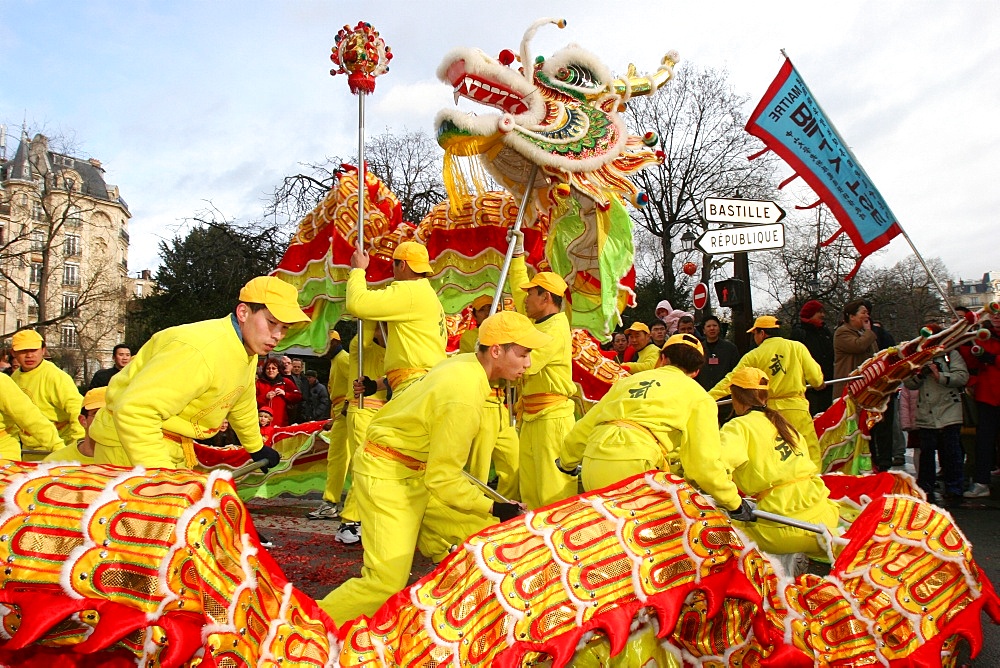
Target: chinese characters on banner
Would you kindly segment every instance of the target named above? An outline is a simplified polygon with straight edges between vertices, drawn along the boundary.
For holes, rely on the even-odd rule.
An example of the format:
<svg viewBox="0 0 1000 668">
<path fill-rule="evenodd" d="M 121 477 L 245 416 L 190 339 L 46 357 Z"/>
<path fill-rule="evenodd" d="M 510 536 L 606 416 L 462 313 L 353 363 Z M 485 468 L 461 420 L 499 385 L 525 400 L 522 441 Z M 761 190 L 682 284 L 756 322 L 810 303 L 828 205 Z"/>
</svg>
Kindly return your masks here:
<svg viewBox="0 0 1000 668">
<path fill-rule="evenodd" d="M 860 255 L 858 262 L 846 278 L 851 278 L 857 271 L 865 257 L 889 243 L 901 230 L 891 210 L 831 122 L 826 117 L 820 106 L 790 61 L 786 59 L 785 63 L 752 114 L 746 126 L 747 132 L 759 138 L 773 151 L 795 170 L 797 176 L 802 177 L 818 196 L 820 201 L 828 206 L 842 227 L 821 245 L 827 245 L 842 233 L 847 233 Z"/>
</svg>

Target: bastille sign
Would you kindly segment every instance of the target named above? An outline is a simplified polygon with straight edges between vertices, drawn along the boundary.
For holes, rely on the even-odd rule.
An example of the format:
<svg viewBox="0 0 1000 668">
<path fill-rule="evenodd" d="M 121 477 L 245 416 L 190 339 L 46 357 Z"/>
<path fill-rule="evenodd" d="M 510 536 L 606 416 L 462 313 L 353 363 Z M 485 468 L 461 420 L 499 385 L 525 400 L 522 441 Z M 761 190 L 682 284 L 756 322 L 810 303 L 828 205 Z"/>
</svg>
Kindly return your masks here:
<svg viewBox="0 0 1000 668">
<path fill-rule="evenodd" d="M 784 227 L 782 223 L 763 225 L 757 225 L 710 230 L 697 239 L 695 243 L 704 252 L 710 254 L 720 254 L 746 252 L 780 248 L 784 246 Z"/>
<path fill-rule="evenodd" d="M 705 221 L 709 222 L 739 224 L 757 224 L 778 223 L 784 218 L 785 212 L 773 201 L 766 201 L 720 198 L 706 198 L 703 203 L 703 216 Z"/>
</svg>

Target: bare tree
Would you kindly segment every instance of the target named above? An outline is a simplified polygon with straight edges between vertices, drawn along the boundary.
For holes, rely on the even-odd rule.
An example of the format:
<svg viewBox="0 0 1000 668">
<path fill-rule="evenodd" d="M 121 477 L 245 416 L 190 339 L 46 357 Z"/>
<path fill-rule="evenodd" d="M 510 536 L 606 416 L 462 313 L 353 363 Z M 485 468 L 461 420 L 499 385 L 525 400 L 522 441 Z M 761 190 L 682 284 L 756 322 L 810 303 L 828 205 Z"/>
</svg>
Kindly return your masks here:
<svg viewBox="0 0 1000 668">
<path fill-rule="evenodd" d="M 748 162 L 748 156 L 759 151 L 759 142 L 744 131 L 748 98 L 735 93 L 729 84 L 727 72 L 686 66 L 677 68 L 674 79 L 652 96 L 630 100 L 626 115 L 627 122 L 634 133 L 655 132 L 665 159 L 661 166 L 642 170 L 635 179 L 649 197 L 649 203 L 633 212 L 633 220 L 656 239 L 657 276 L 666 290 L 664 297 L 681 302 L 687 299 L 684 282 L 678 280 L 678 263 L 688 258 L 678 256 L 680 251 L 678 241 L 685 231 L 695 234 L 708 228 L 699 211 L 705 197 L 741 197 L 755 199 L 770 199 L 774 191 L 775 160 L 767 156 Z M 704 257 L 701 266 L 701 281 L 711 281 L 712 272 L 728 260 Z"/>
<path fill-rule="evenodd" d="M 429 135 L 421 131 L 409 131 L 405 129 L 399 134 L 386 129 L 383 133 L 369 139 L 366 144 L 365 161 L 370 171 L 381 179 L 400 201 L 403 219 L 418 224 L 428 213 L 432 207 L 447 198 L 442 177 L 442 151 Z M 322 163 L 304 163 L 304 172 L 286 177 L 273 194 L 265 209 L 265 216 L 273 219 L 281 226 L 292 226 L 309 212 L 324 198 L 335 183 L 343 163 L 356 164 L 357 158 L 355 154 L 345 159 L 336 156 L 327 158 Z"/>
</svg>

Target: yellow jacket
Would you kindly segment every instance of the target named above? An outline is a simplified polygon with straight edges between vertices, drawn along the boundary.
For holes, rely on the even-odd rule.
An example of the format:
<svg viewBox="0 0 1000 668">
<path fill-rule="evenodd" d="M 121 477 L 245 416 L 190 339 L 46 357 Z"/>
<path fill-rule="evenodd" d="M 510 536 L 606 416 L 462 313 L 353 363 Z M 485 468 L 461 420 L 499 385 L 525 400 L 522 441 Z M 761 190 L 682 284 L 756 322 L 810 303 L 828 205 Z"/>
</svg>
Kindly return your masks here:
<svg viewBox="0 0 1000 668">
<path fill-rule="evenodd" d="M 342 349 L 332 358 L 328 386 L 328 390 L 331 402 L 331 420 L 335 420 L 341 417 L 349 395 L 353 395 L 353 381 L 357 376 L 352 377 L 348 352 Z"/>
<path fill-rule="evenodd" d="M 520 388 L 523 396 L 551 394 L 573 397 L 578 391 L 572 379 L 572 337 L 568 318 L 563 311 L 535 323 L 536 328 L 553 338 L 546 346 L 531 351 L 531 366 L 523 375 Z M 529 282 L 526 264 L 523 257 L 514 257 L 511 263 L 509 275 L 509 282 L 517 311 L 525 315 L 525 301 L 527 293 L 518 287 Z M 549 411 L 545 410 L 533 416 L 526 415 L 527 419 L 542 417 Z"/>
<path fill-rule="evenodd" d="M 655 367 L 661 352 L 661 348 L 651 342 L 639 351 L 637 359 L 633 362 L 621 364 L 631 375 L 632 374 L 650 370 Z"/>
<path fill-rule="evenodd" d="M 827 502 L 830 493 L 819 476 L 817 467 L 810 457 L 803 438 L 794 448 L 784 441 L 766 415 L 760 411 L 752 411 L 728 422 L 721 429 L 721 439 L 723 458 L 732 475 L 734 481 L 741 491 L 756 498 L 758 509 L 802 519 Z"/>
<path fill-rule="evenodd" d="M 20 444 L 17 438 L 29 439 L 41 449 L 54 451 L 65 446 L 53 424 L 18 386 L 9 376 L 0 372 L 0 458 L 20 458 Z"/>
<path fill-rule="evenodd" d="M 591 459 L 616 460 L 645 459 L 651 461 L 664 461 L 673 473 L 683 476 L 714 497 L 720 507 L 734 509 L 740 505 L 739 495 L 721 459 L 716 405 L 696 382 L 675 366 L 665 366 L 618 380 L 603 398 L 578 421 L 565 439 L 560 455 L 564 469 L 580 464 L 584 455 Z M 613 444 L 622 442 L 614 435 L 626 437 L 628 448 Z"/>
<path fill-rule="evenodd" d="M 68 374 L 48 360 L 43 360 L 39 365 L 30 371 L 25 372 L 19 369 L 13 373 L 12 378 L 19 388 L 28 396 L 44 417 L 54 424 L 64 445 L 74 445 L 86 435 L 79 421 L 83 398 L 73 380 Z M 27 449 L 40 449 L 53 450 L 49 441 L 43 437 L 41 441 L 33 435 L 21 434 L 22 446 Z"/>
<path fill-rule="evenodd" d="M 447 335 L 444 311 L 434 290 L 427 279 L 395 281 L 383 290 L 369 290 L 366 283 L 364 270 L 354 269 L 349 272 L 346 291 L 346 307 L 349 313 L 364 320 L 374 320 L 386 322 L 388 326 L 385 359 L 386 372 L 405 369 L 419 369 L 428 370 L 446 357 Z"/>
<path fill-rule="evenodd" d="M 768 396 L 768 406 L 780 410 L 784 408 L 803 408 L 802 403 L 806 401 L 804 395 L 807 386 L 818 387 L 823 383 L 823 375 L 821 367 L 811 356 L 807 349 L 802 343 L 779 337 L 768 337 L 756 348 L 746 353 L 733 370 L 708 392 L 714 400 L 729 395 L 729 384 L 734 371 L 744 367 L 755 367 L 764 371 L 769 377 Z"/>
<path fill-rule="evenodd" d="M 107 391 L 107 405 L 98 412 L 90 429 L 92 439 L 103 446 L 124 448 L 133 464 L 151 467 L 174 467 L 174 461 L 164 449 L 163 431 L 194 439 L 205 439 L 215 434 L 227 417 L 242 445 L 248 452 L 257 452 L 263 445 L 257 418 L 255 383 L 257 356 L 247 353 L 232 315 L 221 318 L 173 327 L 156 333 L 112 380 Z"/>
<path fill-rule="evenodd" d="M 367 434 L 367 443 L 353 462 L 355 472 L 373 477 L 389 479 L 423 478 L 428 491 L 446 506 L 486 515 L 491 511 L 492 501 L 461 474 L 469 458 L 472 442 L 480 431 L 485 401 L 491 391 L 485 369 L 474 354 L 459 354 L 437 365 L 402 394 L 389 401 L 370 423 Z M 426 464 L 423 470 L 417 463 Z"/>
</svg>

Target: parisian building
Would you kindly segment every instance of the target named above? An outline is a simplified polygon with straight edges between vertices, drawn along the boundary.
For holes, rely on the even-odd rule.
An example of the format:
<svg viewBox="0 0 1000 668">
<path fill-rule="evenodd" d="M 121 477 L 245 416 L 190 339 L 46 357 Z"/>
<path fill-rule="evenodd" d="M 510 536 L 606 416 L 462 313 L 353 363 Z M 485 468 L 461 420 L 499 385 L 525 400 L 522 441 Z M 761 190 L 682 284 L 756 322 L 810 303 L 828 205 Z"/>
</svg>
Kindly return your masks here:
<svg viewBox="0 0 1000 668">
<path fill-rule="evenodd" d="M 129 209 L 117 186 L 107 183 L 100 160 L 76 157 L 54 149 L 45 135 L 37 134 L 31 139 L 23 128 L 17 150 L 8 156 L 5 139 L 0 134 L 0 335 L 4 346 L 15 331 L 31 326 L 43 335 L 53 360 L 81 382 L 99 368 L 110 366 L 114 344 L 123 341 L 127 302 L 136 290 L 128 275 Z"/>
</svg>

